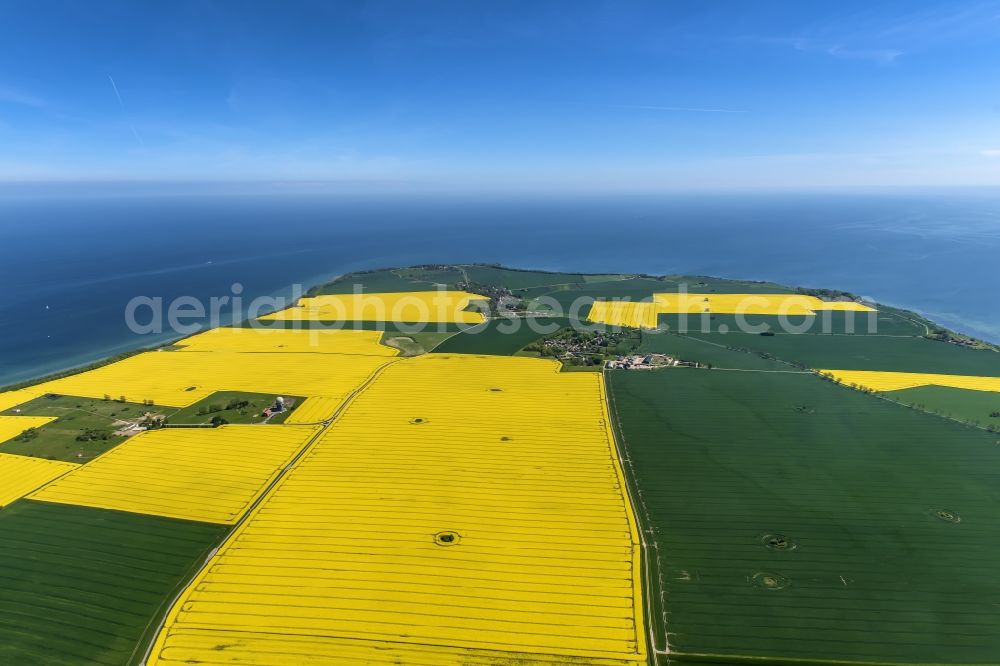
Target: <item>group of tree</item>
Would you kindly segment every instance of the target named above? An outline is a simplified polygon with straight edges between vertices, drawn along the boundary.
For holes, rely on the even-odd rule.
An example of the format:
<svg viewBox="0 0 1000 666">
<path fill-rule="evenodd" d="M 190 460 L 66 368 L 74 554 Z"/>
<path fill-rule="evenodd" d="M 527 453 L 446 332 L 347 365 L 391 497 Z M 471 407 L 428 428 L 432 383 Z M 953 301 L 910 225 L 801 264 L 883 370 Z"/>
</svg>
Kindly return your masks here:
<svg viewBox="0 0 1000 666">
<path fill-rule="evenodd" d="M 75 439 L 78 441 L 86 442 L 95 441 L 107 441 L 110 437 L 110 433 L 106 431 L 98 429 L 90 429 L 88 428 L 77 435 Z"/>
<path fill-rule="evenodd" d="M 220 403 L 211 403 L 201 406 L 198 410 L 198 415 L 205 415 L 212 414 L 224 411 L 237 410 L 244 410 L 251 406 L 250 400 L 234 398 L 224 405 Z"/>
</svg>

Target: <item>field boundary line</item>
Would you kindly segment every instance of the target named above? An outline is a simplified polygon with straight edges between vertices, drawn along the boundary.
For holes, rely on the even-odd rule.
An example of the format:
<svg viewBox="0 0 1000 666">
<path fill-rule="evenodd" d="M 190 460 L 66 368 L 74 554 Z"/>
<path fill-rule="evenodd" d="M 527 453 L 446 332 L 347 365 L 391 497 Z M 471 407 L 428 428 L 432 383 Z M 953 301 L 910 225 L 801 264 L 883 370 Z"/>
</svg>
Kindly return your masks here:
<svg viewBox="0 0 1000 666">
<path fill-rule="evenodd" d="M 846 659 L 804 658 L 777 655 L 773 656 L 761 656 L 719 653 L 691 653 L 677 652 L 672 655 L 679 659 L 697 663 L 703 661 L 751 665 L 756 664 L 776 666 L 798 666 L 802 664 L 807 664 L 817 666 L 996 666 L 991 662 L 908 662 Z"/>
<path fill-rule="evenodd" d="M 708 370 L 715 371 L 715 370 L 724 371 L 746 372 L 759 373 L 788 374 L 812 374 L 812 371 L 808 370 L 768 370 L 758 369 L 736 368 L 725 368 L 712 366 L 712 368 L 707 368 Z"/>
<path fill-rule="evenodd" d="M 222 550 L 240 534 L 250 519 L 274 493 L 287 475 L 312 448 L 315 444 L 334 424 L 351 403 L 362 393 L 369 388 L 383 371 L 403 359 L 399 357 L 385 357 L 391 360 L 373 371 L 364 382 L 348 395 L 334 413 L 300 449 L 285 465 L 267 487 L 245 511 L 243 515 L 230 529 L 218 545 L 210 551 L 204 561 L 191 578 L 179 586 L 179 590 L 166 606 L 167 612 L 158 619 L 156 628 L 151 637 L 139 664 L 147 666 L 152 652 L 159 642 L 168 622 L 178 609 L 179 602 L 185 595 L 205 574 L 210 563 Z M 135 663 L 135 656 L 142 643 L 137 643 L 128 663 Z M 151 619 L 143 633 L 148 632 L 154 619 L 159 615 L 159 608 L 155 617 Z"/>
<path fill-rule="evenodd" d="M 649 593 L 644 595 L 644 613 L 646 617 L 648 646 L 650 651 L 649 657 L 654 665 L 659 665 L 661 656 L 670 655 L 669 645 L 666 641 L 667 631 L 664 623 L 664 644 L 662 650 L 657 643 L 657 618 L 655 612 L 653 592 L 658 595 L 665 610 L 666 602 L 660 582 L 661 563 L 658 545 L 654 537 L 651 543 L 647 539 L 647 535 L 652 535 L 648 510 L 641 496 L 632 462 L 625 439 L 612 390 L 608 386 L 606 371 L 602 369 L 601 378 L 606 412 L 609 419 L 609 429 L 621 469 L 627 500 L 633 508 L 632 513 L 635 520 L 643 555 L 641 559 L 646 588 Z M 651 551 L 655 551 L 655 574 L 656 584 L 653 583 L 654 575 L 653 557 Z"/>
</svg>

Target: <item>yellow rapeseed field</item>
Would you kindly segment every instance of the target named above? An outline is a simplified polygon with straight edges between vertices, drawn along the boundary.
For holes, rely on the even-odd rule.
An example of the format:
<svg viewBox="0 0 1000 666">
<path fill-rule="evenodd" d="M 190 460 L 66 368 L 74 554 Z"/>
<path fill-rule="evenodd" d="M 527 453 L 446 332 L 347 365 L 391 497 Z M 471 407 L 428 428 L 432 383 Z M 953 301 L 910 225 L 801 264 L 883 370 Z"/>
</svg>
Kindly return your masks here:
<svg viewBox="0 0 1000 666">
<path fill-rule="evenodd" d="M 0 416 L 0 442 L 4 442 L 19 435 L 26 430 L 30 428 L 37 428 L 55 420 L 57 417 L 33 416 Z"/>
<path fill-rule="evenodd" d="M 295 424 L 316 423 L 327 420 L 334 414 L 341 403 L 343 399 L 336 397 L 314 396 L 309 398 L 303 403 L 297 406 L 289 416 L 285 419 L 285 424 Z"/>
<path fill-rule="evenodd" d="M 658 308 L 656 303 L 642 302 L 616 301 L 594 301 L 586 318 L 591 321 L 619 326 L 627 326 L 637 328 L 657 328 Z"/>
<path fill-rule="evenodd" d="M 376 293 L 329 295 L 302 298 L 295 307 L 259 317 L 263 320 L 364 321 L 479 323 L 485 319 L 482 313 L 465 311 L 471 302 L 486 300 L 484 296 L 461 291 L 425 291 L 421 292 Z"/>
<path fill-rule="evenodd" d="M 310 426 L 268 426 L 230 425 L 212 429 L 162 429 L 142 433 L 32 494 L 31 499 L 207 522 L 234 524 L 251 503 L 299 450 L 320 429 Z"/>
<path fill-rule="evenodd" d="M 0 411 L 5 411 L 41 396 L 45 394 L 45 390 L 38 386 L 28 387 L 28 388 L 5 392 L 0 393 Z"/>
<path fill-rule="evenodd" d="M 855 384 L 878 391 L 893 391 L 929 385 L 981 391 L 1000 392 L 1000 377 L 991 377 L 898 372 L 863 371 L 822 369 L 818 372 L 831 375 L 843 384 Z"/>
<path fill-rule="evenodd" d="M 140 354 L 87 372 L 45 383 L 33 388 L 36 395 L 51 393 L 99 398 L 106 395 L 114 399 L 124 396 L 128 401 L 139 402 L 152 399 L 155 404 L 181 407 L 189 405 L 221 390 L 307 396 L 320 395 L 343 398 L 362 384 L 378 367 L 394 359 L 385 356 L 324 354 L 289 352 L 264 352 L 260 353 L 159 351 Z"/>
<path fill-rule="evenodd" d="M 215 352 L 219 351 L 238 352 L 304 352 L 396 356 L 400 351 L 381 344 L 381 332 L 377 331 L 268 328 L 217 328 L 183 340 L 176 344 L 183 346 L 183 351 Z"/>
<path fill-rule="evenodd" d="M 846 311 L 869 312 L 876 312 L 874 308 L 863 304 L 851 301 L 819 301 L 811 306 L 812 309 L 818 311 Z"/>
<path fill-rule="evenodd" d="M 654 301 L 659 304 L 661 313 L 694 313 L 709 312 L 715 314 L 780 315 L 813 315 L 818 311 L 828 310 L 849 311 L 875 311 L 871 307 L 852 301 L 824 301 L 813 296 L 798 294 L 727 294 L 705 293 L 662 293 L 654 295 Z"/>
<path fill-rule="evenodd" d="M 389 366 L 348 407 L 221 548 L 171 610 L 153 648 L 148 664 L 237 663 L 298 666 L 305 663 L 340 664 L 481 665 L 505 663 L 637 666 L 646 663 L 640 572 L 640 543 L 610 429 L 600 374 L 559 372 L 558 363 L 534 359 L 441 354 L 407 359 Z"/>
<path fill-rule="evenodd" d="M 658 293 L 653 295 L 653 303 L 621 301 L 596 301 L 586 318 L 590 321 L 618 326 L 655 328 L 658 314 L 728 314 L 761 315 L 810 316 L 819 311 L 827 310 L 868 312 L 875 309 L 863 304 L 851 301 L 824 301 L 812 296 L 796 294 L 727 294 L 705 293 Z"/>
<path fill-rule="evenodd" d="M 48 482 L 78 467 L 76 464 L 58 461 L 53 461 L 25 456 L 0 453 L 0 507 L 4 506 L 25 495 Z"/>
</svg>

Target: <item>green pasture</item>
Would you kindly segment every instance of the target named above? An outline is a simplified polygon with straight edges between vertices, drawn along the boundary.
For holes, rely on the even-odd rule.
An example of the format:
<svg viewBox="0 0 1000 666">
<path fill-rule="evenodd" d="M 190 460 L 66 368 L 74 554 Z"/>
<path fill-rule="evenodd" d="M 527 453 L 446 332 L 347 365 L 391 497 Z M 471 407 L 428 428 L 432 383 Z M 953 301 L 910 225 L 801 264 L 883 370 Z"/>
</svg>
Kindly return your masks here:
<svg viewBox="0 0 1000 666">
<path fill-rule="evenodd" d="M 261 415 L 264 409 L 274 404 L 277 394 L 267 394 L 233 391 L 218 391 L 198 402 L 178 410 L 167 419 L 170 424 L 206 424 L 216 417 L 224 419 L 227 423 L 238 424 L 257 424 L 266 421 Z M 292 411 L 287 410 L 267 420 L 267 424 L 281 424 Z M 304 397 L 283 395 L 284 399 L 294 401 L 293 409 L 304 401 Z"/>
<path fill-rule="evenodd" d="M 0 663 L 15 666 L 77 666 L 84 665 L 125 666 L 137 664 L 170 602 L 223 537 L 227 527 L 74 506 L 21 500 L 0 511 L 0 560 Z"/>
<path fill-rule="evenodd" d="M 384 333 L 381 341 L 383 345 L 399 349 L 402 356 L 415 356 L 427 353 L 452 336 L 457 335 L 458 331 L 449 331 L 443 332 L 432 331 L 428 332 L 406 333 L 407 334 L 388 332 Z"/>
<path fill-rule="evenodd" d="M 607 372 L 613 414 L 619 428 L 644 527 L 655 545 L 652 552 L 654 617 L 661 641 L 667 631 L 673 662 L 700 658 L 712 662 L 807 664 L 843 662 L 965 664 L 995 663 L 1000 650 L 1000 578 L 995 574 L 1000 561 L 1000 451 L 997 436 L 839 386 L 812 375 L 675 369 L 651 372 Z"/>
<path fill-rule="evenodd" d="M 119 428 L 122 419 L 131 421 L 142 418 L 146 412 L 168 416 L 176 411 L 176 407 L 148 406 L 140 404 L 71 396 L 51 395 L 38 398 L 19 406 L 21 416 L 56 416 L 57 420 L 34 430 L 33 434 L 19 436 L 0 444 L 0 452 L 74 462 L 85 462 L 127 440 L 112 433 Z M 4 415 L 16 415 L 15 410 L 11 409 L 0 413 Z"/>
</svg>

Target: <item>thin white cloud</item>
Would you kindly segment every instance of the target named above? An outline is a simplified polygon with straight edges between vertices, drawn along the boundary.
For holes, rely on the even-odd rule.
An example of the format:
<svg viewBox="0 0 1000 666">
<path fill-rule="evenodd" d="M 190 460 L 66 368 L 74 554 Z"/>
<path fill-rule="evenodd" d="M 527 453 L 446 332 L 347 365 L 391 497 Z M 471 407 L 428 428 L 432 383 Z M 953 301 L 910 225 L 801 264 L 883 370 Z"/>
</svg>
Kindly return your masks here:
<svg viewBox="0 0 1000 666">
<path fill-rule="evenodd" d="M 876 7 L 842 15 L 839 19 L 825 24 L 811 26 L 794 35 L 786 36 L 744 36 L 743 40 L 761 44 L 784 45 L 803 52 L 824 54 L 838 59 L 867 61 L 882 65 L 892 64 L 905 55 L 924 51 L 951 42 L 981 38 L 993 38 L 1000 27 L 1000 0 L 943 3 L 938 7 L 913 13 L 901 13 Z"/>
<path fill-rule="evenodd" d="M 611 105 L 617 108 L 645 110 L 651 110 L 671 112 L 687 112 L 710 113 L 720 113 L 735 114 L 746 113 L 746 110 L 736 109 L 720 108 L 698 107 L 670 106 L 638 105 Z"/>
<path fill-rule="evenodd" d="M 799 37 L 747 37 L 743 40 L 768 45 L 776 45 L 787 46 L 804 53 L 817 53 L 844 60 L 859 60 L 872 62 L 882 65 L 891 64 L 906 54 L 905 50 L 890 48 L 856 48 L 846 46 L 842 43 L 832 43 L 827 40 L 801 36 Z"/>
<path fill-rule="evenodd" d="M 0 84 L 0 103 L 6 103 L 13 104 L 35 108 L 42 108 L 48 105 L 43 100 L 29 93 L 14 87 Z"/>
<path fill-rule="evenodd" d="M 825 52 L 829 55 L 837 58 L 848 59 L 865 60 L 875 62 L 881 64 L 890 64 L 903 55 L 905 51 L 894 49 L 852 49 L 846 48 L 840 45 L 836 45 L 826 49 Z"/>
<path fill-rule="evenodd" d="M 869 26 L 873 38 L 900 40 L 922 44 L 938 43 L 949 40 L 962 39 L 977 35 L 992 35 L 1000 23 L 1000 3 L 996 0 L 987 0 L 983 2 L 945 3 L 928 10 L 892 19 L 879 21 L 876 25 Z"/>
<path fill-rule="evenodd" d="M 980 151 L 980 155 L 990 158 L 1000 158 L 1000 148 L 995 148 L 993 149 L 984 149 Z"/>
</svg>

